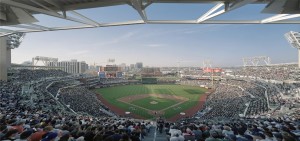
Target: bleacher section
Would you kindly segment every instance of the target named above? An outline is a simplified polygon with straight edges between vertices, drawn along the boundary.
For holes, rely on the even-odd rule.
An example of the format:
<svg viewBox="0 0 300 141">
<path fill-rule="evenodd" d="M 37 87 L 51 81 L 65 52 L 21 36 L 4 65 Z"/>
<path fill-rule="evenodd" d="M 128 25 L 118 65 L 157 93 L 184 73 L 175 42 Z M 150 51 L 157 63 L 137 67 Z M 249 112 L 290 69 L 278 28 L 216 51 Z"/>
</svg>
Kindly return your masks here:
<svg viewBox="0 0 300 141">
<path fill-rule="evenodd" d="M 214 88 L 216 90 L 208 96 L 204 109 L 199 109 L 199 111 L 195 116 L 190 118 L 186 117 L 179 121 L 174 123 L 165 123 L 162 133 L 158 132 L 155 121 L 147 121 L 128 118 L 124 119 L 117 116 L 110 112 L 108 108 L 99 100 L 93 92 L 79 85 L 78 77 L 56 70 L 23 70 L 18 72 L 14 72 L 12 79 L 7 82 L 0 81 L 0 140 L 9 141 L 17 139 L 29 140 L 37 135 L 35 134 L 41 134 L 36 140 L 48 141 L 53 139 L 60 140 L 93 141 L 111 140 L 115 137 L 119 140 L 143 141 L 184 140 L 234 140 L 250 141 L 254 140 L 272 140 L 299 141 L 300 137 L 300 114 L 299 105 L 300 101 L 297 93 L 300 85 L 287 83 L 281 84 L 275 84 L 264 81 L 260 81 L 244 79 L 234 79 L 228 78 L 217 83 Z M 107 79 L 102 81 L 100 80 L 99 85 L 117 85 L 128 84 L 128 81 L 123 79 Z M 153 84 L 157 83 L 157 79 L 153 78 L 144 78 L 144 84 Z M 184 84 L 193 85 L 205 84 L 210 82 L 204 81 L 203 83 L 198 81 L 189 82 L 185 79 Z M 269 108 L 273 105 L 279 105 L 279 108 L 273 109 Z"/>
</svg>

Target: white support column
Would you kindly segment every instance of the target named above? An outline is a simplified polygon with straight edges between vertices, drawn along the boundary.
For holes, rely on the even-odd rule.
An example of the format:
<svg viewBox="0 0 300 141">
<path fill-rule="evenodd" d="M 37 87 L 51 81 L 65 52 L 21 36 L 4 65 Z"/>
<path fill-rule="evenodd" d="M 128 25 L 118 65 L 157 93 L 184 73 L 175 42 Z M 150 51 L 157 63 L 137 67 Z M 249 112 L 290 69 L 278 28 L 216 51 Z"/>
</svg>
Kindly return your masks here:
<svg viewBox="0 0 300 141">
<path fill-rule="evenodd" d="M 3 81 L 7 81 L 7 43 L 6 41 L 7 37 L 0 37 L 0 82 L 1 80 Z"/>
<path fill-rule="evenodd" d="M 11 49 L 9 48 L 7 48 L 7 57 L 6 55 L 7 59 L 7 68 L 10 68 L 11 66 Z"/>
</svg>

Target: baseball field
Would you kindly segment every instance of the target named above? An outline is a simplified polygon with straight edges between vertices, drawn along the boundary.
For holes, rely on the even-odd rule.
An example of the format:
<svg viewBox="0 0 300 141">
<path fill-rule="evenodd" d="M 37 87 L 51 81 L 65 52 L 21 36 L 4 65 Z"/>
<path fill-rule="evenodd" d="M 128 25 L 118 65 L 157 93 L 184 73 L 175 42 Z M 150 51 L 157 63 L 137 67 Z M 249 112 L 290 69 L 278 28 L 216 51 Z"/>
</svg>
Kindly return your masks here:
<svg viewBox="0 0 300 141">
<path fill-rule="evenodd" d="M 122 113 L 129 112 L 142 118 L 146 119 L 150 119 L 155 117 L 160 116 L 167 118 L 171 118 L 179 115 L 179 113 L 183 112 L 196 106 L 200 102 L 200 98 L 208 89 L 198 87 L 178 85 L 160 85 L 156 84 L 150 85 L 133 85 L 117 86 L 105 88 L 95 89 L 95 92 L 98 93 L 104 102 L 108 102 L 108 107 L 114 111 L 120 114 L 121 109 Z"/>
</svg>

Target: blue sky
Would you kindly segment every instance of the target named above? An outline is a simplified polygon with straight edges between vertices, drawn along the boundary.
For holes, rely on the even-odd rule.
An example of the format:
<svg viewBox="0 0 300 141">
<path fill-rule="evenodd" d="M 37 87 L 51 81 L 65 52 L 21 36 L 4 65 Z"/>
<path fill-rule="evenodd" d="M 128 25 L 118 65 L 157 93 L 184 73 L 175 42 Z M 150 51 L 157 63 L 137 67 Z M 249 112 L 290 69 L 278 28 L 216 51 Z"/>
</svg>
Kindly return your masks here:
<svg viewBox="0 0 300 141">
<path fill-rule="evenodd" d="M 288 44 L 283 34 L 290 31 L 300 31 L 300 25 L 287 24 L 283 25 L 231 25 L 227 24 L 217 25 L 192 25 L 145 24 L 141 25 L 135 25 L 75 30 L 34 33 L 28 33 L 19 48 L 12 51 L 12 62 L 19 63 L 29 60 L 33 57 L 38 56 L 56 57 L 60 60 L 67 60 L 76 59 L 80 61 L 85 61 L 92 65 L 95 62 L 100 65 L 104 65 L 109 58 L 115 58 L 117 64 L 123 63 L 130 64 L 138 62 L 142 62 L 147 66 L 177 66 L 177 62 L 182 61 L 181 66 L 201 66 L 203 60 L 210 59 L 214 66 L 237 66 L 242 65 L 242 57 L 267 56 L 271 57 L 272 63 L 284 63 L 297 61 L 297 51 Z M 201 5 L 197 4 L 154 4 L 147 8 L 147 13 L 148 19 L 157 20 L 161 19 L 176 20 L 186 20 L 197 19 L 214 5 L 208 4 Z M 140 19 L 139 15 L 130 6 L 125 5 L 118 6 L 85 10 L 79 10 L 79 12 L 99 22 L 104 23 Z M 257 5 L 250 5 L 217 17 L 213 19 L 224 19 L 247 20 L 261 19 L 272 16 L 269 14 L 259 14 L 265 5 Z M 77 25 L 79 24 L 47 16 L 35 15 L 35 17 L 41 21 L 37 24 L 53 27 L 64 25 Z"/>
</svg>

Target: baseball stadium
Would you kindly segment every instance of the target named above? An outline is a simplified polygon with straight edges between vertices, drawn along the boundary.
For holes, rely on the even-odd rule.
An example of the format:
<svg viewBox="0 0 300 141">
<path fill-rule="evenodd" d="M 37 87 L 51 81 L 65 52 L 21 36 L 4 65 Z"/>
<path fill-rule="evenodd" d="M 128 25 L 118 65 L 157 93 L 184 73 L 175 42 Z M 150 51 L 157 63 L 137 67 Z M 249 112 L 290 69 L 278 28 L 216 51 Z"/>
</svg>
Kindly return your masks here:
<svg viewBox="0 0 300 141">
<path fill-rule="evenodd" d="M 0 141 L 300 141 L 300 6 L 300 0 L 0 0 Z"/>
</svg>

